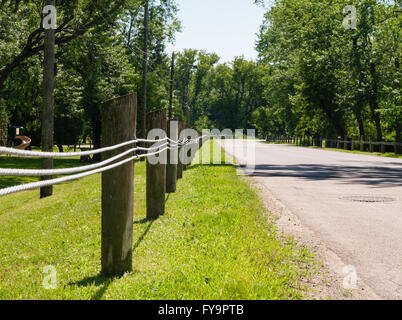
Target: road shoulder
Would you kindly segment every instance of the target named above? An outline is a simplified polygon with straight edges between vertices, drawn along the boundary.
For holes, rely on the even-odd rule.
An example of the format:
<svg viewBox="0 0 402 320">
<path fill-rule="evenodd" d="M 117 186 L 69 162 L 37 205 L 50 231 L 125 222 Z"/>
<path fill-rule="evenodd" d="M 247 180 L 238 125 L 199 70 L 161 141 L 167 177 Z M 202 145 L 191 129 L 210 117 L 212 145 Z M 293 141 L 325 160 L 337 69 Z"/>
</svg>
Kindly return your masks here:
<svg viewBox="0 0 402 320">
<path fill-rule="evenodd" d="M 306 280 L 305 285 L 311 289 L 306 299 L 331 300 L 377 300 L 381 299 L 373 290 L 358 278 L 356 289 L 345 289 L 344 284 L 345 278 L 348 274 L 344 273 L 346 265 L 339 256 L 325 246 L 316 234 L 310 229 L 302 224 L 299 218 L 284 205 L 281 201 L 276 198 L 268 188 L 251 177 L 250 181 L 253 187 L 257 189 L 259 197 L 263 200 L 264 205 L 268 211 L 274 218 L 279 234 L 285 237 L 293 237 L 300 246 L 306 246 L 317 258 L 318 264 L 316 270 L 311 270 L 312 274 L 311 278 Z"/>
</svg>

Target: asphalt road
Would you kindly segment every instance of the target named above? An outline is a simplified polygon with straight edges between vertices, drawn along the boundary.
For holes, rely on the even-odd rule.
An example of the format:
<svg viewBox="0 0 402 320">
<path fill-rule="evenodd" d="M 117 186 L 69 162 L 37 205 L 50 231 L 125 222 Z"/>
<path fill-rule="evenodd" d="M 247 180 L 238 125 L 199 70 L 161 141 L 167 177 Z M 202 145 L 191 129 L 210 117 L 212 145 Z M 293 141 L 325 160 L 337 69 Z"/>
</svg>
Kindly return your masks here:
<svg viewBox="0 0 402 320">
<path fill-rule="evenodd" d="M 337 254 L 345 264 L 355 266 L 358 278 L 364 281 L 379 297 L 387 299 L 402 299 L 402 159 L 386 158 L 283 145 L 276 145 L 257 142 L 255 146 L 255 171 L 253 175 L 257 181 L 263 184 L 286 206 L 300 219 L 302 223 L 316 234 L 328 248 Z M 234 144 L 233 140 L 227 140 L 221 144 L 228 152 L 234 154 L 240 163 L 244 163 L 246 158 L 252 158 L 252 152 L 244 150 L 246 142 L 242 140 Z M 392 202 L 355 202 L 346 198 L 351 196 L 371 200 L 375 197 L 393 198 Z"/>
</svg>

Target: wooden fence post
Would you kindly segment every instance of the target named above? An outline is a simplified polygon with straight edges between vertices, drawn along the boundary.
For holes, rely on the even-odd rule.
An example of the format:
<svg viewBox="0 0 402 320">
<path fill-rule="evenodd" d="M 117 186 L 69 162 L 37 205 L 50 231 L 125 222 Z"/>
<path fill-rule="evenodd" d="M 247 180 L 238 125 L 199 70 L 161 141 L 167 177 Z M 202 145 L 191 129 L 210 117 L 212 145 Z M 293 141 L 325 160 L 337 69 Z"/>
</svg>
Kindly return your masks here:
<svg viewBox="0 0 402 320">
<path fill-rule="evenodd" d="M 134 160 L 128 163 L 106 172 L 102 173 L 102 234 L 101 253 L 102 273 L 108 276 L 114 276 L 123 274 L 132 270 L 133 221 L 134 170 Z M 102 104 L 102 147 L 107 147 L 135 139 L 137 107 L 137 97 L 135 93 L 107 101 Z M 103 160 L 107 159 L 133 147 L 132 145 L 112 151 L 103 154 Z"/>
<path fill-rule="evenodd" d="M 177 179 L 181 179 L 183 176 L 183 165 L 180 160 L 180 156 L 178 157 L 177 172 Z M 179 121 L 178 123 L 179 133 L 179 137 L 182 131 L 183 131 L 185 126 L 183 121 Z M 179 147 L 178 152 L 180 155 L 180 148 Z"/>
<path fill-rule="evenodd" d="M 159 163 L 152 163 L 152 160 L 147 157 L 146 172 L 146 197 L 147 219 L 155 219 L 164 214 L 165 212 L 166 177 L 166 159 L 167 151 L 160 153 L 158 159 L 154 158 L 155 162 L 157 159 Z M 162 109 L 147 114 L 147 127 L 148 131 L 155 129 L 160 129 L 164 131 L 156 139 L 163 139 L 166 137 L 167 125 L 166 109 Z M 150 139 L 154 140 L 153 135 Z M 152 152 L 158 151 L 156 150 Z"/>
<path fill-rule="evenodd" d="M 199 144 L 199 150 L 198 150 L 200 153 L 203 145 L 203 141 L 204 139 L 202 137 L 202 132 L 201 132 L 197 130 L 197 133 L 198 131 L 200 137 Z M 202 158 L 201 153 L 199 156 L 200 161 Z"/>
<path fill-rule="evenodd" d="M 360 141 L 360 151 L 364 151 L 365 147 L 364 149 L 364 137 L 362 134 Z"/>
<path fill-rule="evenodd" d="M 182 170 L 185 171 L 187 170 L 187 165 L 186 164 L 182 164 Z M 185 130 L 189 128 L 186 126 L 182 129 Z M 187 154 L 188 156 L 188 152 L 187 150 Z"/>
<path fill-rule="evenodd" d="M 381 153 L 385 153 L 385 142 L 383 141 L 381 141 Z"/>
<path fill-rule="evenodd" d="M 172 193 L 176 192 L 177 178 L 178 151 L 178 149 L 174 149 L 172 150 L 168 150 L 168 157 L 167 155 L 168 163 L 166 169 L 166 193 Z M 169 138 L 175 141 L 178 141 L 178 121 L 170 121 L 169 124 L 168 134 Z"/>
</svg>

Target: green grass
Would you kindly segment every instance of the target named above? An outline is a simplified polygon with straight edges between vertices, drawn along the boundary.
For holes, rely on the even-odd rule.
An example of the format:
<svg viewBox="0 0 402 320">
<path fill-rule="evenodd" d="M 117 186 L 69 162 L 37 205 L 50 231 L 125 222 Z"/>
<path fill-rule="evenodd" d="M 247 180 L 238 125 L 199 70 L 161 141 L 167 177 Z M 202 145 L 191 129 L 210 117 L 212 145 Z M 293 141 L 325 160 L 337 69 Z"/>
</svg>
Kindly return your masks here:
<svg viewBox="0 0 402 320">
<path fill-rule="evenodd" d="M 145 163 L 137 163 L 135 170 L 135 197 L 133 271 L 119 278 L 109 279 L 100 274 L 100 235 L 101 231 L 100 174 L 55 187 L 54 196 L 42 200 L 38 200 L 38 190 L 6 196 L 0 200 L 0 299 L 301 299 L 308 291 L 302 284 L 311 276 L 310 271 L 314 263 L 312 255 L 303 247 L 299 247 L 293 240 L 279 237 L 256 192 L 251 188 L 247 178 L 236 176 L 236 169 L 231 165 L 199 165 L 196 159 L 194 164 L 188 167 L 179 183 L 177 192 L 168 197 L 165 216 L 153 221 L 145 221 Z M 45 290 L 42 284 L 45 276 L 43 268 L 49 265 L 55 266 L 57 273 L 57 289 Z M 38 166 L 36 163 L 14 158 L 0 158 L 0 167 L 11 164 L 16 167 Z M 57 165 L 77 165 L 77 160 L 71 159 Z M 1 177 L 2 187 L 10 185 L 7 178 Z M 208 149 L 204 146 L 203 153 Z"/>
</svg>

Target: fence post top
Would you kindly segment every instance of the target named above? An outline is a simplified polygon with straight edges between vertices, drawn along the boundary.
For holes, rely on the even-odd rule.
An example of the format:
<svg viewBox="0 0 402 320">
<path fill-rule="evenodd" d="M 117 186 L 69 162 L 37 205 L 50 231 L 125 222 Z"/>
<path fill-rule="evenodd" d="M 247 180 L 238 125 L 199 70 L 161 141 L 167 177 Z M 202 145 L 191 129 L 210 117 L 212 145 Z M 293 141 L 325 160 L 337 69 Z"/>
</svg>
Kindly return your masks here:
<svg viewBox="0 0 402 320">
<path fill-rule="evenodd" d="M 166 114 L 167 110 L 166 108 L 161 108 L 163 109 L 154 110 L 147 113 L 147 115 L 151 115 L 153 114 L 165 112 Z M 174 121 L 173 119 L 172 121 Z"/>
<path fill-rule="evenodd" d="M 123 101 L 128 98 L 132 98 L 136 99 L 137 97 L 137 93 L 135 92 L 124 95 L 106 100 L 101 103 L 102 105 L 112 103 L 112 102 L 115 103 L 119 101 Z"/>
</svg>

